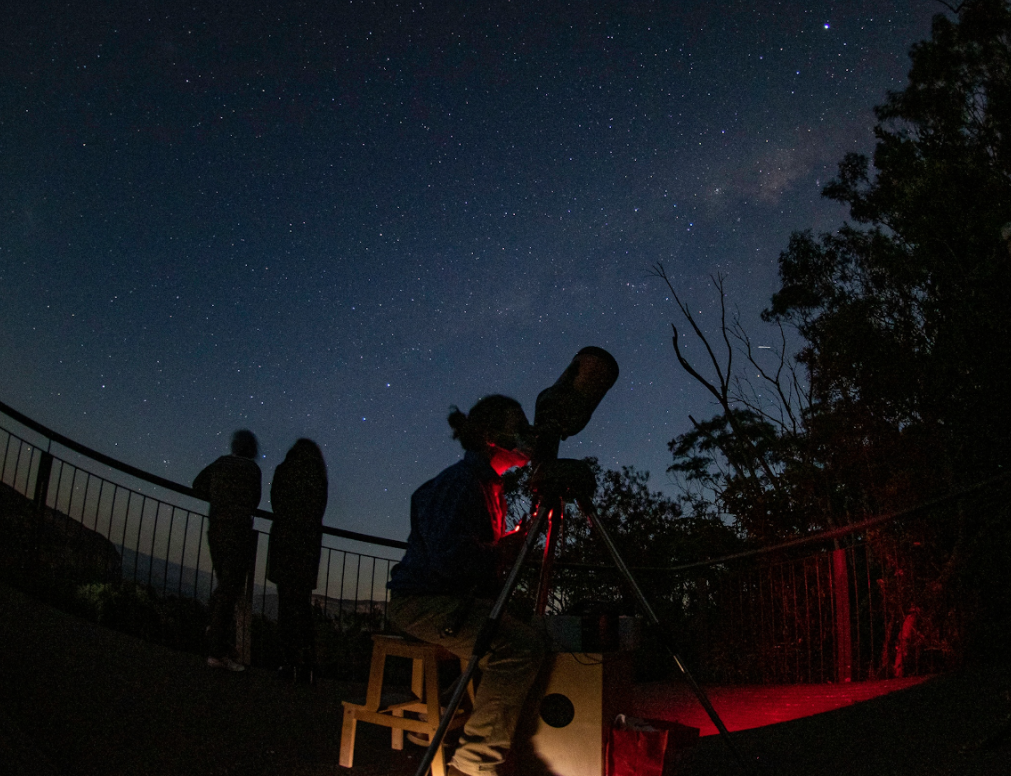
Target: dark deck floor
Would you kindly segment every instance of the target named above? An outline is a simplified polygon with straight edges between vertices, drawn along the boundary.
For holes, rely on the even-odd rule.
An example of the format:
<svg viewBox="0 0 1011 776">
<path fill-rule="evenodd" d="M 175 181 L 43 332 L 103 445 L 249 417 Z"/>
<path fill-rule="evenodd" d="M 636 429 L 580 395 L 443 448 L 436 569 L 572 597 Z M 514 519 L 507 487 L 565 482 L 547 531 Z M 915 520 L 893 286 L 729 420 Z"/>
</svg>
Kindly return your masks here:
<svg viewBox="0 0 1011 776">
<path fill-rule="evenodd" d="M 208 670 L 199 657 L 155 646 L 81 620 L 38 603 L 5 586 L 0 590 L 0 773 L 76 776 L 206 776 L 224 774 L 287 776 L 410 776 L 424 751 L 410 744 L 401 753 L 390 750 L 388 730 L 361 725 L 354 769 L 345 772 L 337 766 L 343 699 L 363 700 L 364 686 L 323 681 L 314 687 L 289 687 L 262 670 L 236 675 Z M 1011 735 L 987 748 L 980 745 L 1011 722 L 1011 666 L 941 676 L 882 696 L 896 684 L 753 688 L 708 688 L 711 698 L 744 753 L 782 776 L 845 775 L 890 776 L 945 774 L 1001 776 L 1011 775 Z M 636 685 L 630 714 L 675 719 L 704 729 L 710 725 L 692 695 L 679 684 Z M 719 735 L 702 738 L 682 772 L 691 776 L 740 773 Z"/>
</svg>

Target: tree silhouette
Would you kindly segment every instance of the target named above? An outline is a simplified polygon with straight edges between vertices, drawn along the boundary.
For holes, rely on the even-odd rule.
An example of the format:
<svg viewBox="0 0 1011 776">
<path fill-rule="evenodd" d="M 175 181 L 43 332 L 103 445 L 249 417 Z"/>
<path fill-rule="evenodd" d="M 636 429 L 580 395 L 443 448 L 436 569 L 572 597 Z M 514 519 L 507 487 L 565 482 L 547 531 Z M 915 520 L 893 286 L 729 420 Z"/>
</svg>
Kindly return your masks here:
<svg viewBox="0 0 1011 776">
<path fill-rule="evenodd" d="M 857 428 L 865 455 L 881 457 L 870 448 L 884 443 L 895 471 L 931 462 L 916 479 L 915 492 L 926 493 L 1007 470 L 1011 418 L 1005 396 L 1011 372 L 1011 310 L 1007 298 L 1011 269 L 1003 227 L 1011 218 L 1011 5 L 1000 0 L 979 0 L 962 4 L 957 22 L 943 16 L 935 16 L 931 39 L 913 46 L 908 86 L 876 109 L 874 173 L 864 155 L 848 154 L 823 195 L 848 205 L 853 222 L 816 239 L 809 231 L 795 234 L 780 259 L 781 286 L 764 317 L 795 324 L 807 343 L 800 357 L 809 370 L 814 418 L 836 432 L 848 426 Z"/>
<path fill-rule="evenodd" d="M 780 285 L 763 317 L 766 321 L 794 327 L 804 341 L 796 360 L 806 373 L 802 402 L 779 398 L 785 409 L 778 415 L 756 409 L 730 375 L 731 359 L 718 365 L 703 333 L 696 327 L 717 372 L 710 382 L 678 352 L 679 364 L 717 396 L 722 412 L 672 441 L 673 469 L 689 481 L 708 483 L 716 492 L 720 505 L 752 539 L 762 541 L 906 509 L 966 485 L 1007 475 L 1011 466 L 1011 414 L 1006 393 L 1011 376 L 1011 178 L 1011 4 L 1005 0 L 970 0 L 933 20 L 931 39 L 913 45 L 908 85 L 876 108 L 874 158 L 848 153 L 822 195 L 848 206 L 850 220 L 831 233 L 796 232 L 779 258 Z M 1001 622 L 1005 637 L 1011 617 L 1011 580 L 1006 561 L 1011 535 L 1007 509 L 995 505 L 1008 496 L 1005 489 L 949 508 L 944 516 L 915 530 L 906 525 L 882 530 L 881 583 L 889 618 L 921 634 L 944 634 L 946 649 L 964 634 L 950 601 L 960 598 L 978 633 Z M 733 330 L 747 353 L 743 329 L 724 320 L 721 335 L 728 348 Z M 917 586 L 888 583 L 916 578 Z"/>
</svg>

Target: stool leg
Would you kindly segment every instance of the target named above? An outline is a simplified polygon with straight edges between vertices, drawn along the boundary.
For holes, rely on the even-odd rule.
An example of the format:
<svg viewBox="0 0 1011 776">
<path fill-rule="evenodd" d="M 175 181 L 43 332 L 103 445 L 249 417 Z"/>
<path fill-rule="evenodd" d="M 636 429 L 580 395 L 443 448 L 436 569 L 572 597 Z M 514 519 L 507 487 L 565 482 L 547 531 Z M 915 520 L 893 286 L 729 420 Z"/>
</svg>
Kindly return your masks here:
<svg viewBox="0 0 1011 776">
<path fill-rule="evenodd" d="M 378 710 L 381 700 L 386 654 L 385 649 L 375 642 L 372 655 L 365 708 L 372 711 Z"/>
<path fill-rule="evenodd" d="M 444 752 L 444 746 L 440 745 L 435 754 L 431 766 L 431 776 L 446 776 L 446 768 Z"/>
<path fill-rule="evenodd" d="M 418 700 L 424 700 L 424 678 L 425 674 L 424 667 L 424 661 L 420 658 L 412 658 L 412 665 L 411 691 Z M 403 730 L 395 731 L 395 735 L 399 734 L 400 742 L 400 746 L 393 745 L 395 749 L 403 747 Z M 403 711 L 393 712 L 398 716 L 403 716 Z"/>
<path fill-rule="evenodd" d="M 401 728 L 391 727 L 391 748 L 395 750 L 402 750 L 404 747 L 404 730 Z M 401 709 L 396 709 L 392 711 L 392 716 L 403 718 L 405 712 Z"/>
<path fill-rule="evenodd" d="M 425 699 L 427 707 L 427 720 L 430 726 L 429 741 L 433 739 L 441 720 L 441 705 L 439 695 L 438 661 L 433 654 L 425 658 L 424 678 L 425 682 Z M 431 776 L 445 776 L 444 746 L 440 745 L 436 752 L 431 765 Z"/>
<path fill-rule="evenodd" d="M 439 697 L 438 662 L 435 655 L 431 654 L 424 659 L 424 677 L 425 691 L 424 698 L 427 708 L 428 721 L 433 733 L 438 727 L 441 717 L 441 706 Z"/>
<path fill-rule="evenodd" d="M 353 710 L 345 708 L 343 718 L 339 758 L 339 765 L 350 769 L 353 765 L 353 760 L 356 732 L 357 721 Z"/>
<path fill-rule="evenodd" d="M 424 661 L 420 658 L 414 658 L 412 661 L 412 680 L 411 685 L 412 693 L 420 700 L 424 698 L 424 678 L 425 674 Z"/>
</svg>

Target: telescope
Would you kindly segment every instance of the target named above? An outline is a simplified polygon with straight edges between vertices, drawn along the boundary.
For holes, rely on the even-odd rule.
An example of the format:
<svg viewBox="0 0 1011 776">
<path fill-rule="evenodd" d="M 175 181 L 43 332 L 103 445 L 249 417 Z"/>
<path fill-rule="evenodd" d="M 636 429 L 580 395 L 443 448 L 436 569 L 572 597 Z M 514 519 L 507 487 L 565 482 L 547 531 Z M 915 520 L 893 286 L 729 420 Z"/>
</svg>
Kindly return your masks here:
<svg viewBox="0 0 1011 776">
<path fill-rule="evenodd" d="M 603 397 L 616 382 L 619 372 L 618 364 L 611 354 L 602 348 L 590 346 L 580 350 L 554 384 L 540 392 L 536 400 L 534 429 L 534 444 L 530 485 L 536 497 L 537 510 L 546 507 L 548 526 L 546 534 L 540 575 L 535 602 L 535 614 L 543 615 L 546 609 L 555 557 L 560 540 L 565 502 L 591 501 L 596 489 L 595 477 L 586 462 L 572 459 L 557 459 L 560 441 L 579 433 L 587 424 Z"/>
<path fill-rule="evenodd" d="M 535 442 L 532 464 L 536 465 L 557 458 L 559 442 L 578 433 L 586 426 L 595 410 L 604 396 L 616 382 L 619 372 L 618 364 L 612 355 L 602 348 L 590 346 L 580 350 L 554 384 L 540 392 L 536 400 L 534 426 Z"/>
<path fill-rule="evenodd" d="M 538 395 L 535 408 L 531 484 L 537 506 L 522 547 L 506 579 L 489 616 L 476 639 L 470 661 L 455 686 L 439 725 L 414 776 L 426 776 L 481 657 L 488 653 L 507 602 L 516 585 L 520 571 L 542 528 L 547 524 L 544 550 L 534 612 L 541 616 L 545 612 L 553 563 L 566 502 L 575 504 L 604 544 L 614 563 L 647 620 L 658 630 L 670 655 L 735 757 L 745 771 L 751 770 L 710 701 L 671 646 L 671 639 L 600 520 L 592 500 L 597 486 L 593 473 L 586 461 L 558 458 L 559 443 L 585 428 L 597 406 L 617 380 L 619 369 L 616 360 L 605 349 L 589 346 L 579 351 L 556 382 Z"/>
</svg>

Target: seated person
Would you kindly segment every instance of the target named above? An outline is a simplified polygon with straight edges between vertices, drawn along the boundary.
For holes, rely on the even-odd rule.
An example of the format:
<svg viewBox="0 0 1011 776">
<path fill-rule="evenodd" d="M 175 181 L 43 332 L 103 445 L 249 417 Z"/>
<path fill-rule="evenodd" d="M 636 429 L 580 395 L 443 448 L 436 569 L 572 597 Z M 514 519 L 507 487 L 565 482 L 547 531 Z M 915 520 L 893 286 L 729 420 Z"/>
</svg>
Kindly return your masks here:
<svg viewBox="0 0 1011 776">
<path fill-rule="evenodd" d="M 478 401 L 467 415 L 455 407 L 447 420 L 465 451 L 464 458 L 421 486 L 411 497 L 411 527 L 406 554 L 391 574 L 389 620 L 399 629 L 426 642 L 439 644 L 462 658 L 470 658 L 477 637 L 488 618 L 500 589 L 499 570 L 510 565 L 524 540 L 521 530 L 504 535 L 505 511 L 501 475 L 530 461 L 526 441 L 531 429 L 520 404 L 511 398 L 494 394 Z M 498 774 L 512 741 L 522 707 L 545 654 L 542 638 L 530 627 L 503 614 L 489 651 L 478 662 L 482 673 L 473 708 L 449 767 L 450 776 L 491 776 Z"/>
</svg>

